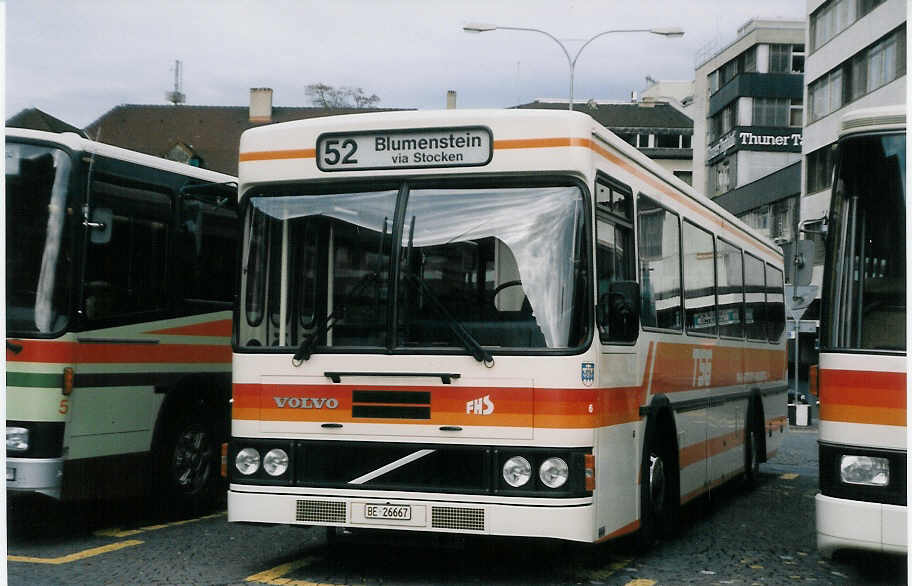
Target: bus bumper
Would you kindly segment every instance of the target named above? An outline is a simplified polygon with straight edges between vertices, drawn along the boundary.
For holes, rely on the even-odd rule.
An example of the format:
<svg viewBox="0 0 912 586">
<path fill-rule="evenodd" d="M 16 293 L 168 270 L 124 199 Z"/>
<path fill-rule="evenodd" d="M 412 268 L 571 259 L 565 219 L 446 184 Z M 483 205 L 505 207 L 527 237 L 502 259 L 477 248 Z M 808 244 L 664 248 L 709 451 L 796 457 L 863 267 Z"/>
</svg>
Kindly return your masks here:
<svg viewBox="0 0 912 586">
<path fill-rule="evenodd" d="M 907 553 L 907 519 L 905 506 L 865 502 L 835 498 L 816 494 L 816 509 L 817 547 L 822 555 L 829 557 L 838 549 L 852 549 L 901 554 Z"/>
<path fill-rule="evenodd" d="M 7 458 L 6 469 L 6 487 L 9 492 L 38 493 L 46 495 L 59 500 L 61 496 L 61 491 L 63 475 L 63 458 L 57 458 L 42 459 L 38 458 Z"/>
<path fill-rule="evenodd" d="M 274 494 L 238 491 L 232 488 L 228 493 L 228 522 L 243 522 L 331 526 L 348 528 L 379 529 L 450 533 L 553 538 L 574 541 L 591 542 L 596 539 L 594 504 L 588 498 L 585 503 L 570 506 L 534 506 L 497 503 L 433 500 L 441 495 L 428 495 L 428 501 L 411 498 L 379 498 L 372 496 L 338 498 L 320 495 Z M 376 512 L 378 506 L 407 506 L 407 519 L 383 519 L 369 518 L 369 510 Z"/>
</svg>

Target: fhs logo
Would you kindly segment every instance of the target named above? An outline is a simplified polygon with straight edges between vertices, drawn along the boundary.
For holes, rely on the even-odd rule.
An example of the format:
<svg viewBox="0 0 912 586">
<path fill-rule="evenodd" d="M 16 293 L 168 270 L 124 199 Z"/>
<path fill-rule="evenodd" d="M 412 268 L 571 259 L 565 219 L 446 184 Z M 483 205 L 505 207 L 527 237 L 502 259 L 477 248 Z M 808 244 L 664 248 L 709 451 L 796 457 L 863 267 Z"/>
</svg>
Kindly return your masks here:
<svg viewBox="0 0 912 586">
<path fill-rule="evenodd" d="M 494 412 L 494 404 L 489 395 L 485 395 L 484 397 L 479 398 L 466 402 L 466 414 L 489 415 Z"/>
<path fill-rule="evenodd" d="M 280 408 L 307 409 L 336 409 L 339 405 L 339 401 L 334 398 L 294 397 L 279 397 L 273 396 L 276 406 Z"/>
</svg>

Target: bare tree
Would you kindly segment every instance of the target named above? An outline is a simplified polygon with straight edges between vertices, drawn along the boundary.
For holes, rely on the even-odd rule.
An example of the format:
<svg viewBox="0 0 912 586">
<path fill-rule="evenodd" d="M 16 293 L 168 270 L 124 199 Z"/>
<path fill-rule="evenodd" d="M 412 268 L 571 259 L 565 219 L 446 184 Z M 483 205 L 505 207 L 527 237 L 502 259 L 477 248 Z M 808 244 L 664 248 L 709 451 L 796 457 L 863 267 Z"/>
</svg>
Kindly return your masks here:
<svg viewBox="0 0 912 586">
<path fill-rule="evenodd" d="M 354 108 L 369 108 L 380 102 L 380 98 L 376 94 L 366 95 L 363 89 L 359 87 L 344 86 L 336 88 L 323 83 L 309 84 L 305 90 L 312 103 L 317 106 L 329 109 Z"/>
</svg>

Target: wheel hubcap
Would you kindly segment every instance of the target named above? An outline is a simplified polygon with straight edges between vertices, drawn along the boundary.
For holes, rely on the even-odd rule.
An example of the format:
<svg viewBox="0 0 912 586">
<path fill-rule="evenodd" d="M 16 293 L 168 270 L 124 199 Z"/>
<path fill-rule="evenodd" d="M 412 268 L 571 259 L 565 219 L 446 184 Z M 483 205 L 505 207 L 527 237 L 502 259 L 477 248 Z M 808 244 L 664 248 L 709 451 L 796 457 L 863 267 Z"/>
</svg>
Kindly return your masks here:
<svg viewBox="0 0 912 586">
<path fill-rule="evenodd" d="M 650 454 L 649 459 L 649 496 L 652 509 L 657 512 L 661 512 L 664 506 L 665 494 L 665 486 L 664 465 L 661 457 L 654 454 Z"/>
<path fill-rule="evenodd" d="M 211 473 L 210 465 L 213 453 L 207 432 L 197 427 L 186 428 L 179 436 L 175 446 L 173 468 L 175 482 L 184 492 L 192 494 L 200 491 L 206 484 Z"/>
</svg>

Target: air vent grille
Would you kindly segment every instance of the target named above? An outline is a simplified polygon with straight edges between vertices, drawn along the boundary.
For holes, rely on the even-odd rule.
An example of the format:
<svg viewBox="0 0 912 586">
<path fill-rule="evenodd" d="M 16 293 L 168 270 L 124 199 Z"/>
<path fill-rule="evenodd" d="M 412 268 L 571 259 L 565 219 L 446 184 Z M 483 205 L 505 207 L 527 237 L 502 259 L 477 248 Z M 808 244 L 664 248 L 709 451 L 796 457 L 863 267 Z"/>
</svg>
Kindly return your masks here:
<svg viewBox="0 0 912 586">
<path fill-rule="evenodd" d="M 471 508 L 443 507 L 435 507 L 432 507 L 432 528 L 463 530 L 472 531 L 485 531 L 484 509 Z"/>
<path fill-rule="evenodd" d="M 328 501 L 304 500 L 298 500 L 296 504 L 296 521 L 302 522 L 331 523 L 346 523 L 346 502 Z"/>
<path fill-rule="evenodd" d="M 352 418 L 384 419 L 414 419 L 427 420 L 431 418 L 431 392 L 417 391 L 354 390 L 352 394 Z"/>
</svg>

